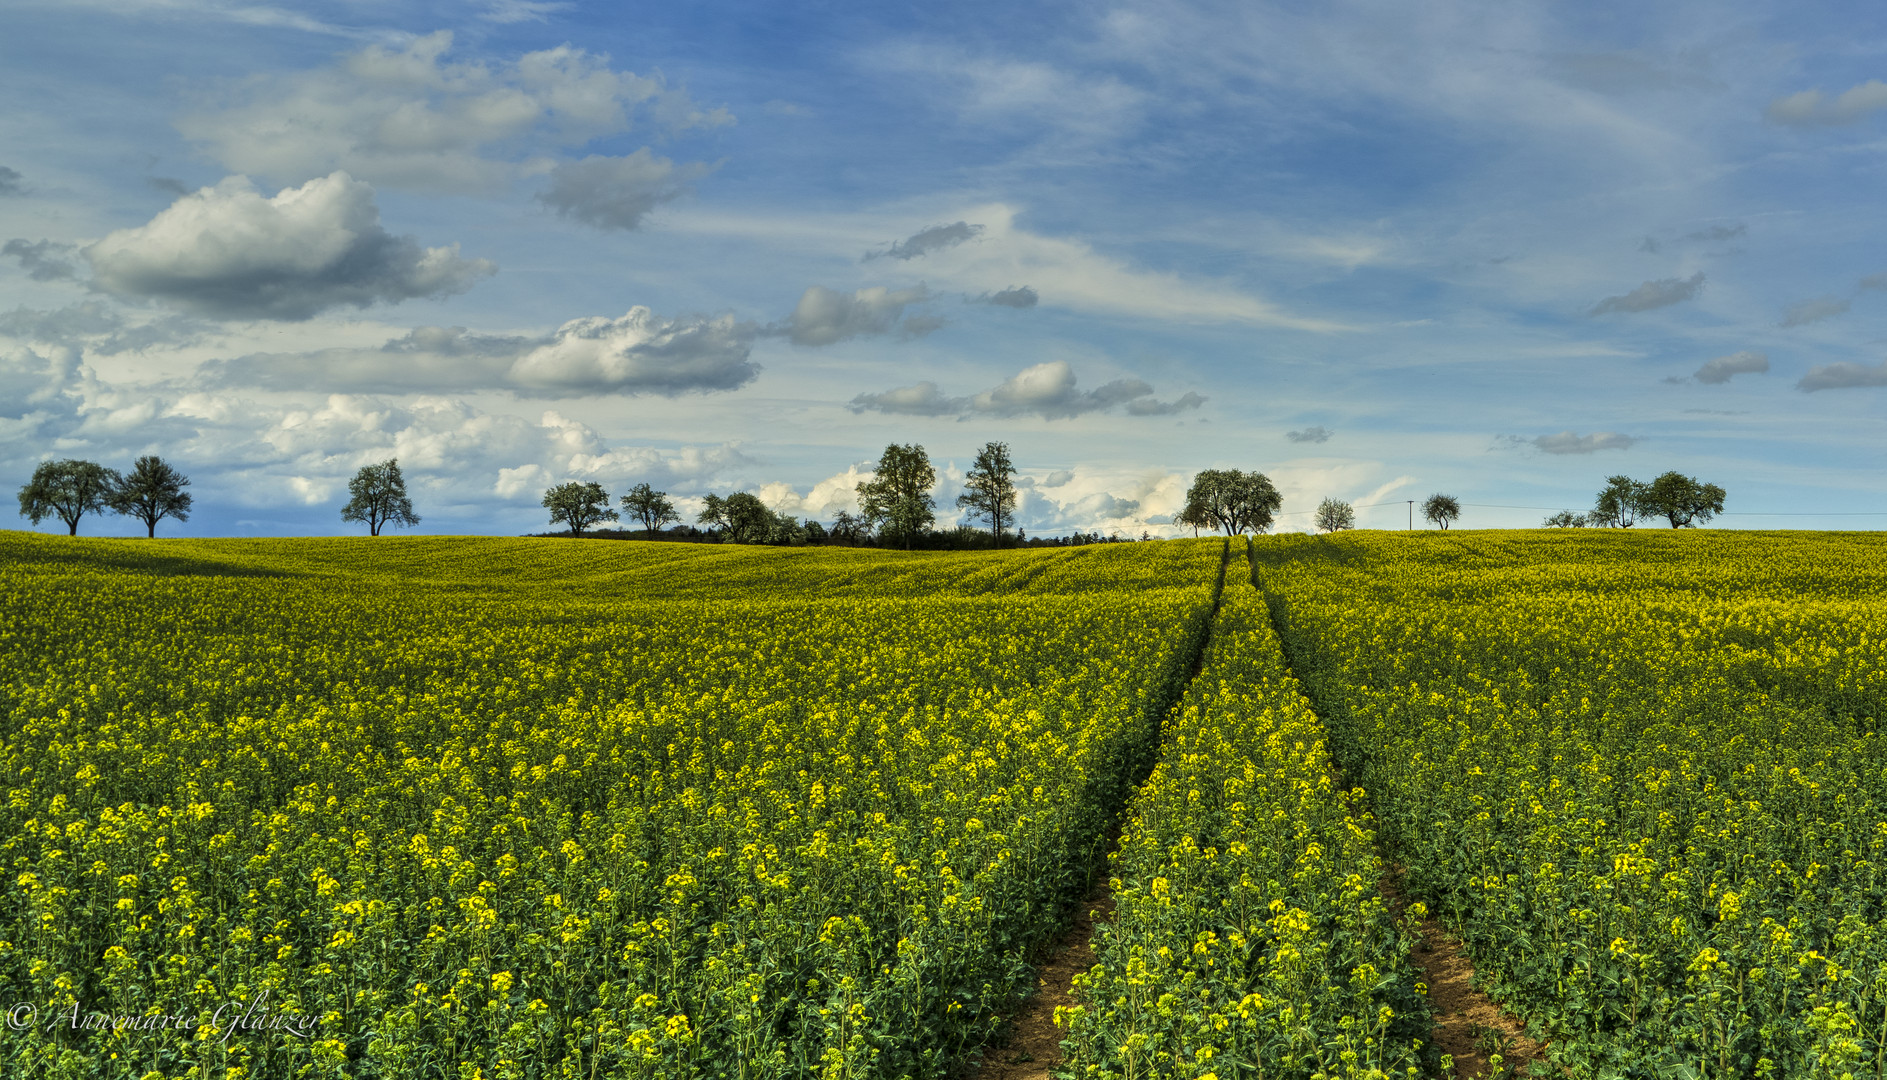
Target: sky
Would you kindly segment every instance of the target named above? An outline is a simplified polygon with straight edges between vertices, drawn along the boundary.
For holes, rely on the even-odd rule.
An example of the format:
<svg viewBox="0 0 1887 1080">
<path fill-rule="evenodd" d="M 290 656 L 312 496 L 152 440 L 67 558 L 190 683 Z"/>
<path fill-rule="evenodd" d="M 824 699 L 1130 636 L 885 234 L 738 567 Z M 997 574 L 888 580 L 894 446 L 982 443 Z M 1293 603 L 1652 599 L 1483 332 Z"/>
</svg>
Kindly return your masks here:
<svg viewBox="0 0 1887 1080">
<path fill-rule="evenodd" d="M 1887 201 L 1887 10 L 1865 5 L 1388 2 L 802 4 L 391 0 L 9 0 L 0 19 L 0 468 L 18 486 L 45 460 L 88 459 L 122 470 L 155 453 L 190 476 L 195 511 L 159 535 L 323 535 L 361 532 L 339 518 L 350 475 L 395 457 L 427 534 L 546 532 L 545 489 L 570 480 L 667 491 L 691 520 L 705 494 L 752 491 L 779 512 L 830 522 L 888 444 L 921 443 L 937 466 L 939 523 L 954 523 L 964 474 L 985 442 L 1009 444 L 1027 531 L 1165 535 L 1200 469 L 1261 470 L 1284 494 L 1279 530 L 1306 530 L 1321 499 L 1352 501 L 1362 527 L 1405 528 L 1409 501 L 1444 491 L 1464 504 L 1460 527 L 1535 527 L 1552 509 L 1586 509 L 1608 476 L 1683 472 L 1728 491 L 1721 528 L 1876 528 L 1887 525 Z M 90 518 L 83 534 L 139 535 L 131 518 Z"/>
</svg>

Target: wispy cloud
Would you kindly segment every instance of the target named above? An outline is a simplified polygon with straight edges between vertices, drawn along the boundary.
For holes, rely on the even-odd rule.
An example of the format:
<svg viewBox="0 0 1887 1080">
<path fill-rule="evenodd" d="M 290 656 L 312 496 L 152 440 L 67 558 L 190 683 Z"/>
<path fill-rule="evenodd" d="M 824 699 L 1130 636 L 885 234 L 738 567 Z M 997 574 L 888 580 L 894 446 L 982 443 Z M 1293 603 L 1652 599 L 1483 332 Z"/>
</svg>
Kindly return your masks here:
<svg viewBox="0 0 1887 1080">
<path fill-rule="evenodd" d="M 1622 312 L 1631 313 L 1642 312 L 1668 306 L 1695 298 L 1700 293 L 1705 282 L 1705 276 L 1701 271 L 1686 279 L 1673 278 L 1647 281 L 1625 294 L 1608 297 L 1600 301 L 1590 312 L 1593 316 Z"/>
</svg>

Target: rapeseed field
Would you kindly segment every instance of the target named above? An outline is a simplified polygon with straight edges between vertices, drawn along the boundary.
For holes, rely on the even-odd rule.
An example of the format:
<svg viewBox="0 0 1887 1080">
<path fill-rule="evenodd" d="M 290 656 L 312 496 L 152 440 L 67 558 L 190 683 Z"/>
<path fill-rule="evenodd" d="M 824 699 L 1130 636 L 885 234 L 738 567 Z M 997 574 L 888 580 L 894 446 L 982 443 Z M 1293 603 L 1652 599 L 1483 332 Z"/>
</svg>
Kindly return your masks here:
<svg viewBox="0 0 1887 1080">
<path fill-rule="evenodd" d="M 1461 935 L 1487 989 L 1547 1042 L 1552 1071 L 1576 1077 L 1860 1077 L 1887 1067 L 1887 756 L 1878 731 L 1887 679 L 1887 550 L 1871 536 L 1592 531 L 1257 538 L 952 554 L 553 540 L 115 541 L 0 533 L 0 687 L 7 713 L 0 891 L 0 1076 L 80 1078 L 948 1077 L 971 1065 L 1033 982 L 1032 963 L 1104 873 L 1118 902 L 1061 1023 L 1064 1077 L 1323 1080 L 1444 1075 L 1412 950 L 1425 909 Z M 1412 904 L 1398 917 L 1377 889 L 1389 875 Z"/>
</svg>

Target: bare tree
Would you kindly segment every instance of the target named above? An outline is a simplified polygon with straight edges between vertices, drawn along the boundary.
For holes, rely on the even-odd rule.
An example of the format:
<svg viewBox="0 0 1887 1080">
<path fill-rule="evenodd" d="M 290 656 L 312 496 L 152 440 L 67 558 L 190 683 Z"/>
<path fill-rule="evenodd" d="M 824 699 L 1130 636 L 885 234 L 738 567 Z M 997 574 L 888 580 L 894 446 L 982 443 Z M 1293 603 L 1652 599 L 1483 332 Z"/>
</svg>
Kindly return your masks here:
<svg viewBox="0 0 1887 1080">
<path fill-rule="evenodd" d="M 1328 533 L 1355 528 L 1355 516 L 1353 506 L 1347 502 L 1326 498 L 1319 506 L 1315 514 L 1315 527 L 1324 532 Z"/>
</svg>

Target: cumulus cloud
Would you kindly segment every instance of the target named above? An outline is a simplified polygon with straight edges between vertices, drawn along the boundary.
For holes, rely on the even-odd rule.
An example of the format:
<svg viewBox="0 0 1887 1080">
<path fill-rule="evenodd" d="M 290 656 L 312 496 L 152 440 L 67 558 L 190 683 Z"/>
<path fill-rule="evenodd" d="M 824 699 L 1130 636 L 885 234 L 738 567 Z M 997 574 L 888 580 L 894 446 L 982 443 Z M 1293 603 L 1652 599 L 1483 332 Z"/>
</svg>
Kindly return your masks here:
<svg viewBox="0 0 1887 1080">
<path fill-rule="evenodd" d="M 247 386 L 277 390 L 339 389 L 370 392 L 457 391 L 498 388 L 540 398 L 602 393 L 674 395 L 735 389 L 755 379 L 760 369 L 749 357 L 757 328 L 726 315 L 664 319 L 639 305 L 620 318 L 588 317 L 568 321 L 549 337 L 477 334 L 460 327 L 421 327 L 374 348 L 334 348 L 296 354 L 256 354 L 204 364 L 197 376 L 203 385 L 217 387 Z"/>
<path fill-rule="evenodd" d="M 5 166 L 0 166 L 0 197 L 24 195 L 25 191 L 23 184 L 24 176 L 15 169 Z"/>
<path fill-rule="evenodd" d="M 114 232 L 84 251 L 98 286 L 124 297 L 161 300 L 191 313 L 218 318 L 302 321 L 332 308 L 457 294 L 496 270 L 491 261 L 461 258 L 456 245 L 422 249 L 414 238 L 392 236 L 380 224 L 371 186 L 341 171 L 265 198 L 244 177 L 233 177 L 179 200 L 143 226 Z"/>
<path fill-rule="evenodd" d="M 700 163 L 677 166 L 669 159 L 652 155 L 646 147 L 624 157 L 589 156 L 580 161 L 560 163 L 550 173 L 550 189 L 537 197 L 560 214 L 602 229 L 633 230 L 654 207 L 691 192 L 690 184 L 713 170 L 710 166 Z"/>
<path fill-rule="evenodd" d="M 868 287 L 849 294 L 814 285 L 804 292 L 784 329 L 794 343 L 803 346 L 823 346 L 864 335 L 881 335 L 898 328 L 906 308 L 929 300 L 932 294 L 921 284 L 913 288 L 891 290 L 884 287 Z M 930 318 L 904 320 L 903 332 L 920 337 L 940 325 Z"/>
<path fill-rule="evenodd" d="M 0 254 L 17 259 L 32 280 L 43 282 L 74 279 L 78 275 L 70 258 L 77 250 L 75 245 L 46 240 L 32 242 L 16 237 L 0 247 Z"/>
<path fill-rule="evenodd" d="M 929 227 L 903 240 L 894 242 L 884 250 L 869 252 L 863 257 L 867 260 L 884 257 L 907 260 L 923 256 L 930 253 L 949 249 L 974 238 L 985 230 L 983 225 L 958 221 L 952 224 Z"/>
<path fill-rule="evenodd" d="M 1532 446 L 1546 453 L 1558 455 L 1588 454 L 1603 450 L 1630 448 L 1637 440 L 1633 437 L 1615 432 L 1598 432 L 1581 436 L 1569 430 L 1528 440 Z"/>
<path fill-rule="evenodd" d="M 1012 286 L 1003 290 L 992 293 L 987 292 L 975 297 L 967 298 L 967 302 L 1023 309 L 1034 307 L 1039 303 L 1039 294 L 1029 286 Z"/>
<path fill-rule="evenodd" d="M 667 88 L 660 79 L 611 70 L 608 57 L 567 46 L 525 54 L 510 63 L 453 62 L 443 59 L 453 43 L 452 33 L 443 31 L 416 39 L 399 50 L 376 45 L 342 57 L 335 65 L 301 73 L 252 80 L 231 86 L 224 101 L 181 118 L 178 129 L 233 171 L 290 181 L 340 169 L 377 184 L 455 193 L 489 193 L 542 168 L 542 154 L 586 145 L 593 139 L 626 131 L 639 112 L 670 131 L 731 122 L 724 110 L 700 110 L 683 92 Z"/>
<path fill-rule="evenodd" d="M 578 393 L 601 391 L 673 395 L 693 391 L 733 390 L 755 379 L 760 368 L 749 359 L 755 328 L 728 315 L 667 320 L 656 317 L 648 308 L 638 306 L 619 319 L 593 317 L 565 322 L 553 340 L 520 357 L 509 373 L 509 380 L 517 386 L 543 391 Z"/>
<path fill-rule="evenodd" d="M 928 381 L 876 394 L 859 394 L 848 406 L 855 412 L 874 411 L 910 415 L 966 417 L 974 415 L 1005 417 L 1035 414 L 1049 420 L 1069 418 L 1122 406 L 1129 415 L 1146 416 L 1168 415 L 1200 407 L 1207 399 L 1191 392 L 1170 403 L 1153 398 L 1153 387 L 1138 379 L 1118 379 L 1089 391 L 1079 391 L 1072 367 L 1065 361 L 1052 361 L 1030 367 L 994 387 L 966 397 L 949 397 L 934 383 Z"/>
<path fill-rule="evenodd" d="M 1877 80 L 1870 80 L 1850 88 L 1830 100 L 1818 89 L 1806 90 L 1777 99 L 1766 108 L 1765 115 L 1769 122 L 1786 126 L 1807 127 L 1851 124 L 1887 107 L 1887 84 Z"/>
<path fill-rule="evenodd" d="M 1334 433 L 1325 427 L 1319 426 L 1314 426 L 1307 428 L 1286 432 L 1286 438 L 1293 442 L 1300 443 L 1313 443 L 1320 444 L 1328 441 Z"/>
<path fill-rule="evenodd" d="M 1838 362 L 1812 367 L 1798 382 L 1796 389 L 1806 392 L 1887 386 L 1887 362 L 1875 365 L 1866 365 L 1850 362 Z"/>
<path fill-rule="evenodd" d="M 1720 384 L 1728 382 L 1736 375 L 1750 373 L 1767 373 L 1770 369 L 1769 359 L 1765 353 L 1746 350 L 1711 359 L 1704 364 L 1692 375 L 1699 383 Z"/>
<path fill-rule="evenodd" d="M 1067 485 L 1073 478 L 1073 473 L 1068 470 L 1054 470 L 1042 482 L 1042 486 L 1048 488 L 1057 488 Z"/>
<path fill-rule="evenodd" d="M 1645 282 L 1628 293 L 1603 299 L 1589 313 L 1595 316 L 1615 312 L 1641 312 L 1671 305 L 1697 297 L 1705 282 L 1705 274 L 1699 272 L 1686 279 L 1671 278 Z"/>
<path fill-rule="evenodd" d="M 1851 301 L 1844 298 L 1826 297 L 1803 301 L 1792 305 L 1788 308 L 1780 325 L 1784 327 L 1793 327 L 1817 322 L 1845 313 L 1850 309 Z"/>
</svg>

